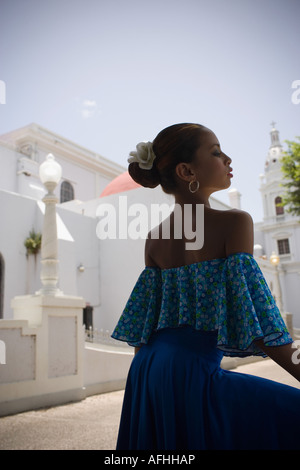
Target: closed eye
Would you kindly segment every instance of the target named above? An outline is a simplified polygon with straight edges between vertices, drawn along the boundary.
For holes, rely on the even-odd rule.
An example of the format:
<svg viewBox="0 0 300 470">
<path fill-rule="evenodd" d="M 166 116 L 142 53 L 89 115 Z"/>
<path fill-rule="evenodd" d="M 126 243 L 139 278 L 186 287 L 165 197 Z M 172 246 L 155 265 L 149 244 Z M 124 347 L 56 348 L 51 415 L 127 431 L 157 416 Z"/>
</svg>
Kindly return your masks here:
<svg viewBox="0 0 300 470">
<path fill-rule="evenodd" d="M 217 151 L 213 152 L 213 155 L 218 157 L 221 156 L 221 152 L 220 152 L 216 150 Z"/>
</svg>

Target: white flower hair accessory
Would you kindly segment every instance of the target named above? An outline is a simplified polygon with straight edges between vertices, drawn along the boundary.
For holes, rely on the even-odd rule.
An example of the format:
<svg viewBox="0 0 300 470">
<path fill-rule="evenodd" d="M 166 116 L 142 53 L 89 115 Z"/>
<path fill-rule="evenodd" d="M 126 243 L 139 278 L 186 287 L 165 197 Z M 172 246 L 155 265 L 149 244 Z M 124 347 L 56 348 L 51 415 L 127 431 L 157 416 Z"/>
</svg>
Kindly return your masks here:
<svg viewBox="0 0 300 470">
<path fill-rule="evenodd" d="M 136 151 L 131 151 L 129 155 L 131 156 L 128 160 L 129 163 L 136 162 L 138 163 L 141 169 L 149 170 L 153 167 L 153 162 L 156 157 L 153 151 L 152 144 L 152 142 L 141 142 L 136 145 Z"/>
</svg>

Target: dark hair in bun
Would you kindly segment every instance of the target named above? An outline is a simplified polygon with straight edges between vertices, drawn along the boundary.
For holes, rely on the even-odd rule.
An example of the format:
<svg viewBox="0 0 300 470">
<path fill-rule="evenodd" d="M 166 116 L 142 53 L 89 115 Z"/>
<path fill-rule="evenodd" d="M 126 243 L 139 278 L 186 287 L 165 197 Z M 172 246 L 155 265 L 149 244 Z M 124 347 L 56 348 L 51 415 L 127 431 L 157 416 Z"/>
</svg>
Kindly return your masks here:
<svg viewBox="0 0 300 470">
<path fill-rule="evenodd" d="M 156 157 L 150 170 L 140 168 L 138 162 L 133 162 L 129 164 L 128 170 L 131 177 L 139 184 L 145 187 L 154 188 L 160 184 L 166 193 L 174 194 L 176 190 L 176 186 L 175 169 L 178 164 L 182 162 L 189 163 L 193 161 L 195 153 L 201 143 L 200 137 L 203 131 L 208 129 L 204 126 L 199 124 L 184 123 L 170 126 L 161 131 L 154 140 L 152 145 L 153 151 Z"/>
<path fill-rule="evenodd" d="M 137 182 L 139 184 L 145 187 L 154 188 L 160 184 L 160 178 L 159 173 L 154 163 L 152 167 L 150 170 L 141 169 L 138 162 L 133 162 L 129 164 L 128 171 L 133 180 Z"/>
</svg>

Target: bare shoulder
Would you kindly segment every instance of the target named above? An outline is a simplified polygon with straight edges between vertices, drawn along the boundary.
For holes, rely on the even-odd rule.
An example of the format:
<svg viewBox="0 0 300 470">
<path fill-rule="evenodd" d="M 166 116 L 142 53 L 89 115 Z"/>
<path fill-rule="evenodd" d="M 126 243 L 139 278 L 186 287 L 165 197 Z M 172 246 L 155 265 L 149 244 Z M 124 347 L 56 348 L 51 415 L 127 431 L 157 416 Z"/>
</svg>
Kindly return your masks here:
<svg viewBox="0 0 300 470">
<path fill-rule="evenodd" d="M 236 209 L 225 210 L 221 210 L 209 209 L 210 214 L 212 214 L 219 227 L 224 233 L 231 232 L 236 229 L 245 228 L 243 229 L 253 230 L 253 222 L 252 218 L 250 214 L 242 210 Z"/>
<path fill-rule="evenodd" d="M 232 209 L 227 211 L 223 211 L 227 220 L 237 225 L 242 224 L 247 224 L 251 226 L 253 226 L 253 220 L 251 216 L 248 212 L 242 210 L 236 209 Z"/>
<path fill-rule="evenodd" d="M 233 210 L 226 211 L 225 217 L 227 221 L 226 240 L 225 244 L 226 248 L 226 254 L 228 255 L 233 253 L 242 252 L 253 254 L 253 220 L 250 214 L 244 211 L 236 209 L 231 209 Z"/>
</svg>

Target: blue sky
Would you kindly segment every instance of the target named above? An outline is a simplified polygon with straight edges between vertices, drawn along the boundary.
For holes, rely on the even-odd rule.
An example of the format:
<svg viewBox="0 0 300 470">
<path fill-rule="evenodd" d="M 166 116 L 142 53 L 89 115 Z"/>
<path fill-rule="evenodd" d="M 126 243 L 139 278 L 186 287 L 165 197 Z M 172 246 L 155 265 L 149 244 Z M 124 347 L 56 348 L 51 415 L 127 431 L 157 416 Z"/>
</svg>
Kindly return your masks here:
<svg viewBox="0 0 300 470">
<path fill-rule="evenodd" d="M 0 79 L 6 83 L 6 104 L 0 104 L 0 135 L 34 122 L 118 163 L 126 165 L 128 155 L 139 141 L 152 140 L 163 127 L 180 122 L 197 122 L 205 125 L 215 132 L 225 153 L 231 156 L 234 176 L 232 183 L 242 194 L 242 208 L 250 213 L 255 221 L 262 220 L 262 207 L 259 189 L 259 175 L 264 169 L 264 163 L 270 143 L 271 122 L 275 120 L 282 142 L 300 135 L 300 104 L 292 104 L 292 82 L 300 79 L 300 0 L 19 0 L 0 0 Z M 215 195 L 228 204 L 227 191 Z"/>
</svg>

